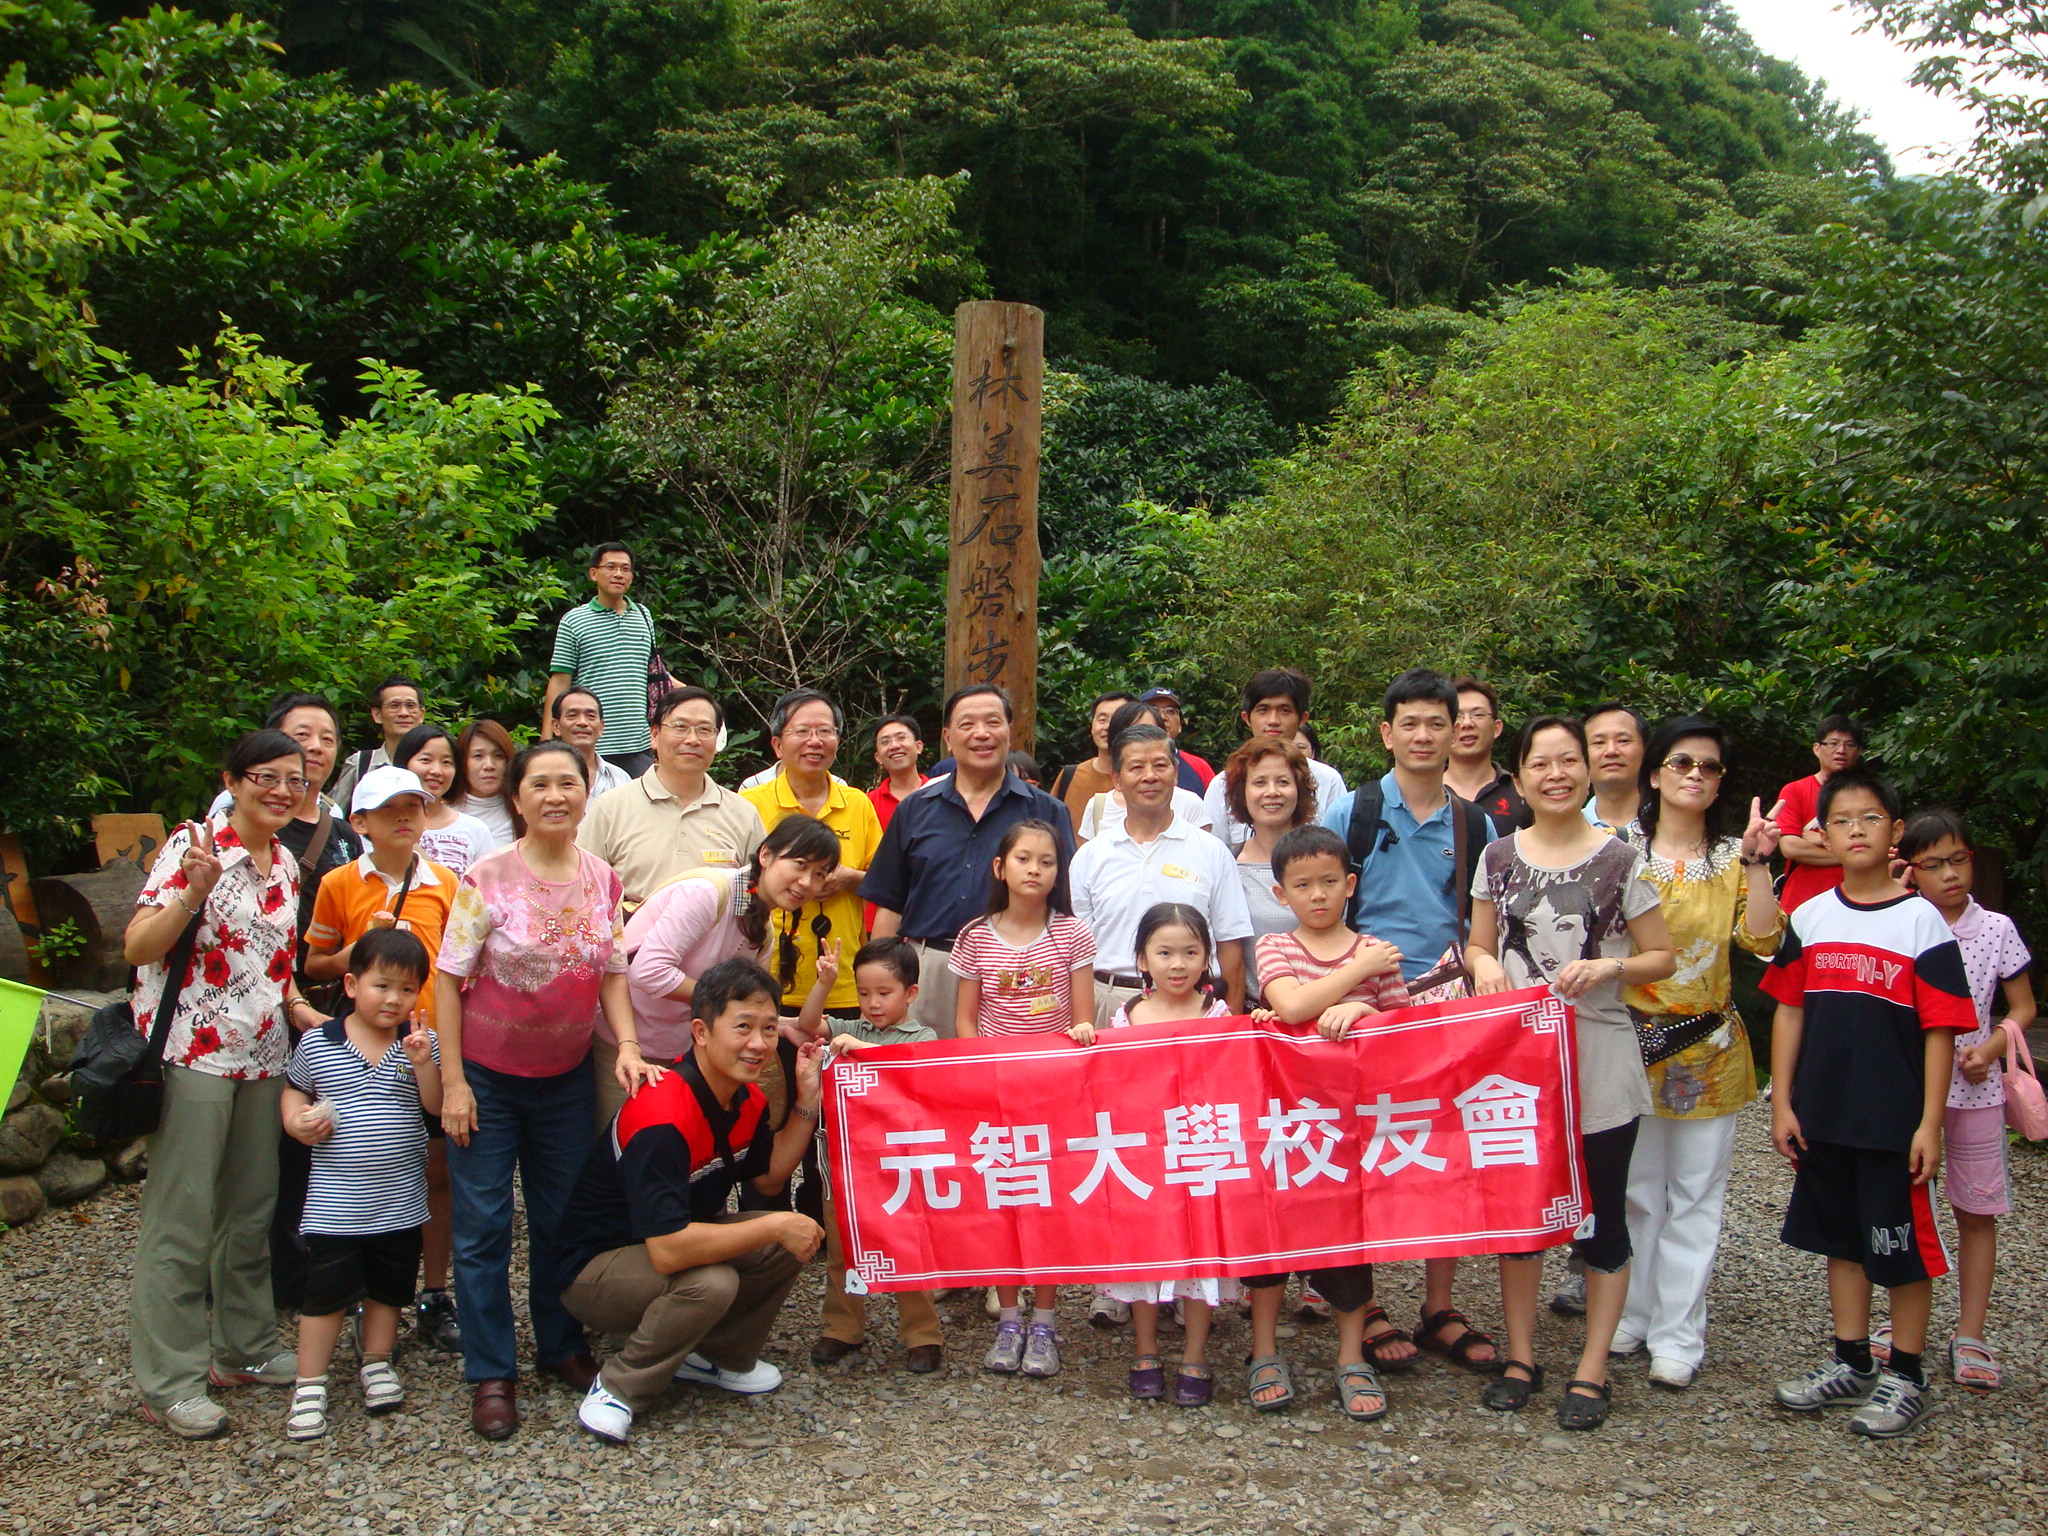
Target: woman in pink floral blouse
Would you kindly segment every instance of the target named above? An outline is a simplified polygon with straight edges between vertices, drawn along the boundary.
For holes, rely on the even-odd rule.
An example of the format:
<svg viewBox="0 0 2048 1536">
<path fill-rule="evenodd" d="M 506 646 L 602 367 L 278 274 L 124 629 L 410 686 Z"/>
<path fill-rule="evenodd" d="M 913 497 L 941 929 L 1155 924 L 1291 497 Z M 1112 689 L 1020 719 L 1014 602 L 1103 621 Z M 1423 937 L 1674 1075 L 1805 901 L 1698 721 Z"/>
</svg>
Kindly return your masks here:
<svg viewBox="0 0 2048 1536">
<path fill-rule="evenodd" d="M 617 1081 L 628 1094 L 663 1071 L 641 1060 L 627 982 L 620 878 L 608 863 L 579 848 L 574 840 L 589 796 L 586 764 L 572 746 L 551 740 L 521 750 L 507 774 L 519 840 L 474 862 L 462 878 L 437 960 L 437 1013 L 454 1222 L 454 1262 L 473 1427 L 487 1438 L 503 1439 L 517 1427 L 517 1345 L 510 1293 L 514 1176 L 521 1180 L 529 1239 L 529 1306 L 539 1369 L 586 1391 L 597 1369 L 581 1327 L 561 1304 L 557 1228 L 591 1138 L 597 1106 L 589 1058 L 600 1008 L 618 1044 Z"/>
<path fill-rule="evenodd" d="M 139 968 L 133 1002 L 138 1029 L 151 1031 L 169 979 L 167 962 L 185 929 L 197 919 L 196 942 L 165 1045 L 164 1111 L 149 1153 L 151 1177 L 144 1187 L 131 1312 L 131 1363 L 147 1417 L 185 1438 L 212 1438 L 227 1430 L 227 1414 L 207 1394 L 210 1385 L 290 1384 L 296 1356 L 279 1348 L 271 1299 L 268 1233 L 276 1191 L 278 1127 L 288 1045 L 287 998 L 311 1019 L 314 1010 L 291 992 L 300 869 L 277 835 L 295 815 L 307 788 L 302 747 L 274 728 L 244 735 L 229 753 L 223 778 L 232 802 L 225 815 L 180 827 L 158 854 L 125 937 L 125 956 Z"/>
</svg>

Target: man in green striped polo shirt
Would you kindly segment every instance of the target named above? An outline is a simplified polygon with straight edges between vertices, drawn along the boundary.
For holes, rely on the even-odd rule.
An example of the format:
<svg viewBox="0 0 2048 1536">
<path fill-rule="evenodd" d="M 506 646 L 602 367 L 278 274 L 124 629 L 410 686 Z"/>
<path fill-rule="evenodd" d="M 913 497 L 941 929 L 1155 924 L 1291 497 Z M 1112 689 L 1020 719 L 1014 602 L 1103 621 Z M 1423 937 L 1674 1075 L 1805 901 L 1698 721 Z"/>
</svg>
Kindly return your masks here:
<svg viewBox="0 0 2048 1536">
<path fill-rule="evenodd" d="M 626 597 L 635 575 L 632 556 L 624 544 L 612 542 L 593 548 L 588 573 L 596 592 L 591 601 L 564 614 L 559 625 L 541 719 L 541 739 L 555 736 L 554 701 L 573 685 L 588 689 L 602 704 L 604 727 L 597 744 L 599 754 L 635 778 L 653 763 L 647 708 L 648 673 L 656 635 L 650 610 Z"/>
</svg>

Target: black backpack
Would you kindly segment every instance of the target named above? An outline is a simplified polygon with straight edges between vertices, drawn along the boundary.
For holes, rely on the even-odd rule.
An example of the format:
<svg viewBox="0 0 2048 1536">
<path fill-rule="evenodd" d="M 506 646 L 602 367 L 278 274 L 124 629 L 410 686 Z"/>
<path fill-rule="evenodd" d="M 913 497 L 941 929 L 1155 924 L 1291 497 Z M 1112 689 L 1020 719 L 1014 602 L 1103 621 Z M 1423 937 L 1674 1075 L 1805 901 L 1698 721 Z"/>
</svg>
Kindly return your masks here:
<svg viewBox="0 0 2048 1536">
<path fill-rule="evenodd" d="M 1469 936 L 1472 885 L 1482 852 L 1492 836 L 1492 826 L 1483 811 L 1445 786 L 1445 793 L 1453 809 L 1453 847 L 1456 888 L 1454 893 L 1460 944 Z M 1381 782 L 1375 779 L 1353 791 L 1347 837 L 1347 852 L 1352 872 L 1359 878 L 1361 891 L 1368 862 L 1394 835 L 1384 816 L 1385 805 Z M 1358 898 L 1355 894 L 1346 911 L 1347 924 L 1356 927 Z"/>
</svg>

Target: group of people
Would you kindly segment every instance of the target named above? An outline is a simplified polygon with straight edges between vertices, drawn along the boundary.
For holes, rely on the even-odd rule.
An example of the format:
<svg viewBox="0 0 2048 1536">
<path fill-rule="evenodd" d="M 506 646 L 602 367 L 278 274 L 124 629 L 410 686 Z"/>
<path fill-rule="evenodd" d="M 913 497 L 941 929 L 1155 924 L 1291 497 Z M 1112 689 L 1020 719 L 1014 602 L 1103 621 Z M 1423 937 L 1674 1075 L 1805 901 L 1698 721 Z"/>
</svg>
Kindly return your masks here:
<svg viewBox="0 0 2048 1536">
<path fill-rule="evenodd" d="M 429 723 L 417 683 L 389 678 L 369 698 L 381 741 L 339 764 L 342 724 L 327 700 L 290 694 L 227 754 L 220 800 L 166 840 L 127 933 L 138 1029 L 173 1010 L 135 1273 L 132 1366 L 147 1415 L 189 1439 L 226 1431 L 209 1386 L 289 1385 L 288 1437 L 324 1435 L 336 1342 L 353 1321 L 366 1412 L 402 1406 L 393 1354 L 407 1319 L 427 1346 L 462 1354 L 476 1432 L 500 1440 L 518 1426 L 514 1183 L 523 1197 L 533 1361 L 583 1394 L 579 1421 L 615 1442 L 679 1380 L 750 1394 L 782 1380 L 759 1353 L 803 1265 L 826 1248 L 827 1295 L 812 1360 L 829 1366 L 867 1341 L 821 1178 L 821 1070 L 831 1052 L 1058 1030 L 1083 1049 L 1108 1029 L 1254 1011 L 1335 1043 L 1361 1016 L 1436 999 L 1544 985 L 1574 1004 L 1581 1152 L 1592 1212 L 1573 1240 L 1575 1279 L 1551 1306 L 1585 1313 L 1585 1344 L 1557 1400 L 1562 1428 L 1596 1429 L 1610 1414 L 1609 1356 L 1648 1351 L 1652 1384 L 1682 1391 L 1706 1358 L 1707 1300 L 1740 1111 L 1760 1088 L 1748 1032 L 1731 996 L 1734 948 L 1770 959 L 1772 1140 L 1797 1169 L 1783 1239 L 1826 1258 L 1836 1337 L 1826 1363 L 1776 1390 L 1788 1409 L 1853 1406 L 1857 1433 L 1894 1436 L 1925 1420 L 1932 1282 L 1948 1269 L 1929 1198 L 1942 1158 L 1962 1240 L 1961 1315 L 1947 1363 L 1962 1387 L 2000 1385 L 1986 1322 L 2004 1180 L 2001 1057 L 2035 1012 L 2014 925 L 1972 901 L 1969 831 L 1947 810 L 1905 817 L 1891 787 L 1862 769 L 1857 725 L 1834 715 L 1816 732 L 1816 768 L 1766 809 L 1725 799 L 1734 748 L 1720 725 L 1693 715 L 1649 725 L 1624 703 L 1525 720 L 1502 766 L 1499 698 L 1483 681 L 1413 668 L 1386 687 L 1379 729 L 1389 771 L 1354 788 L 1312 752 L 1309 679 L 1289 668 L 1256 672 L 1240 698 L 1245 738 L 1218 771 L 1180 747 L 1180 699 L 1166 688 L 1094 701 L 1088 755 L 1043 787 L 1011 742 L 1011 702 L 999 687 L 962 687 L 943 704 L 944 760 L 924 772 L 920 722 L 895 715 L 872 727 L 873 789 L 838 776 L 845 718 L 823 693 L 793 690 L 767 712 L 773 767 L 735 790 L 710 777 L 726 728 L 716 696 L 665 678 L 622 546 L 593 552 L 594 601 L 564 618 L 539 737 L 523 747 L 489 719 L 452 734 Z M 1413 1332 L 1377 1305 L 1369 1264 L 1301 1275 L 1303 1304 L 1336 1322 L 1335 1403 L 1359 1421 L 1390 1411 L 1385 1378 L 1430 1352 L 1485 1378 L 1484 1405 L 1517 1412 L 1545 1385 L 1534 1342 L 1542 1268 L 1532 1252 L 1498 1259 L 1502 1342 L 1458 1308 L 1458 1260 L 1431 1258 Z M 1248 1401 L 1273 1412 L 1297 1396 L 1278 1334 L 1288 1275 L 1215 1276 L 1097 1290 L 1090 1321 L 1133 1330 L 1132 1395 L 1199 1407 L 1214 1396 L 1207 1344 L 1217 1307 L 1249 1313 Z M 1044 1377 L 1061 1369 L 1053 1285 L 994 1289 L 987 1370 Z M 938 1297 L 897 1294 L 906 1369 L 929 1374 L 945 1360 Z M 299 1313 L 298 1349 L 276 1349 L 277 1311 Z M 1182 1332 L 1171 1382 L 1159 1343 L 1162 1320 Z M 1890 1291 L 1889 1323 L 1872 1328 L 1871 1286 Z M 599 1365 L 591 1333 L 622 1339 Z"/>
</svg>

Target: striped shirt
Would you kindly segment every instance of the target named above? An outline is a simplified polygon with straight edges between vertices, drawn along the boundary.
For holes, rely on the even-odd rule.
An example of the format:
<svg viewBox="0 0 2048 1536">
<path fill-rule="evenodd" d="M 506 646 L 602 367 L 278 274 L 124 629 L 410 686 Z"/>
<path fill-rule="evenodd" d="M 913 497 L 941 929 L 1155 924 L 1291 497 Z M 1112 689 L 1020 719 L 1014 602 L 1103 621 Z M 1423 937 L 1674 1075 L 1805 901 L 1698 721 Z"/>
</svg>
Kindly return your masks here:
<svg viewBox="0 0 2048 1536">
<path fill-rule="evenodd" d="M 948 958 L 953 974 L 978 981 L 980 989 L 976 1028 L 984 1036 L 1019 1035 L 1063 1031 L 1073 1026 L 1072 979 L 1076 971 L 1092 968 L 1097 948 L 1086 924 L 1067 914 L 1051 913 L 1047 927 L 1025 947 L 1013 946 L 985 918 L 963 927 Z"/>
<path fill-rule="evenodd" d="M 1262 935 L 1255 940 L 1255 968 L 1263 986 L 1269 987 L 1275 979 L 1290 979 L 1306 985 L 1323 979 L 1352 962 L 1360 947 L 1377 941 L 1370 935 L 1358 934 L 1344 954 L 1334 959 L 1324 959 L 1311 953 L 1299 938 L 1299 930 Z M 1399 968 L 1392 972 L 1359 980 L 1340 1002 L 1360 1002 L 1376 1013 L 1407 1006 L 1410 999 Z"/>
<path fill-rule="evenodd" d="M 286 1069 L 289 1084 L 314 1098 L 331 1100 L 335 1110 L 334 1133 L 311 1150 L 312 1169 L 300 1232 L 336 1236 L 372 1235 L 420 1226 L 428 1219 L 426 1172 L 427 1135 L 416 1079 L 402 1045 L 395 1039 L 379 1063 L 371 1065 L 348 1037 L 345 1017 L 338 1017 L 304 1034 Z M 439 1062 L 438 1040 L 434 1042 L 434 1059 Z"/>
<path fill-rule="evenodd" d="M 549 671 L 569 675 L 576 685 L 589 689 L 601 703 L 605 725 L 596 747 L 601 754 L 619 755 L 650 750 L 651 742 L 648 720 L 648 675 L 656 634 L 650 610 L 628 599 L 617 613 L 594 598 L 561 617 Z"/>
</svg>

